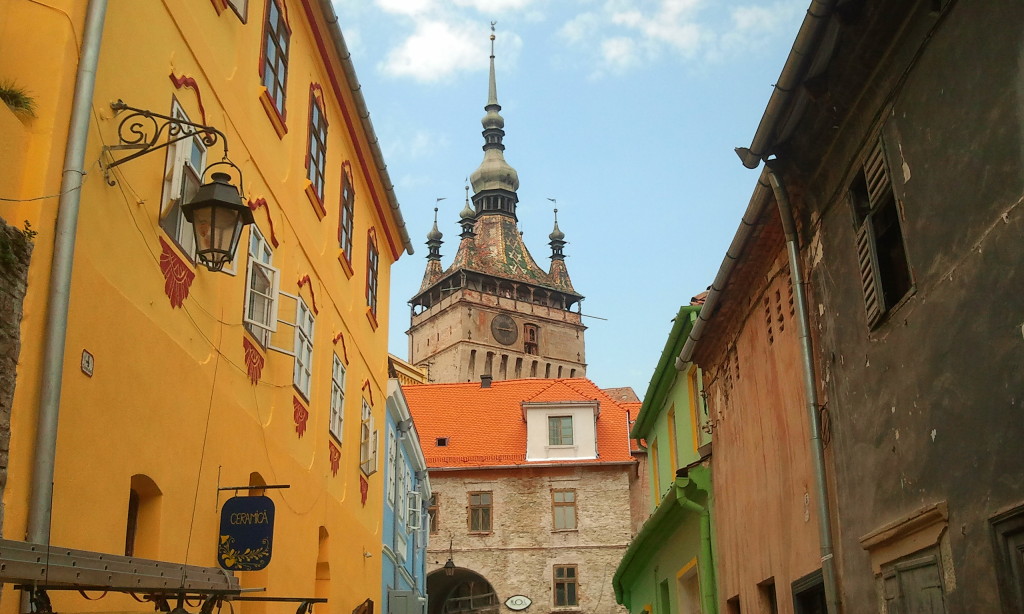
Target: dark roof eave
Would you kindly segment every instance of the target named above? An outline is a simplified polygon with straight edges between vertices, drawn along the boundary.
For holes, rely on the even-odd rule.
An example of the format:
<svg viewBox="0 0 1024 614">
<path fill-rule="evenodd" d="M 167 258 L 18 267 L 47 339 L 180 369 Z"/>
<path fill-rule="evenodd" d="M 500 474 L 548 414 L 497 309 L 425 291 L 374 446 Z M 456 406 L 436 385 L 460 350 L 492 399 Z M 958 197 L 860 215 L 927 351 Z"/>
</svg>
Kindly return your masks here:
<svg viewBox="0 0 1024 614">
<path fill-rule="evenodd" d="M 806 74 L 814 63 L 815 56 L 828 24 L 828 20 L 839 0 L 812 0 L 780 75 L 749 147 L 735 149 L 745 167 L 752 169 L 757 168 L 762 160 L 771 154 L 779 139 L 779 130 L 784 118 L 784 113 L 800 90 Z"/>
</svg>

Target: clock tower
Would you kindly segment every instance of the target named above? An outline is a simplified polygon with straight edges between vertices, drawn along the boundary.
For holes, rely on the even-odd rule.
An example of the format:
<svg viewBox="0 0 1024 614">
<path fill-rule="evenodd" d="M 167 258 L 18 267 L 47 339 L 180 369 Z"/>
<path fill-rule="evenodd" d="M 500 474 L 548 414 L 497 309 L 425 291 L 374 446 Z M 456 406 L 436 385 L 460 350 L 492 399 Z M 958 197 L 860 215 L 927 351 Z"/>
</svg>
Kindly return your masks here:
<svg viewBox="0 0 1024 614">
<path fill-rule="evenodd" d="M 488 97 L 483 119 L 484 159 L 470 177 L 472 200 L 466 185 L 466 204 L 460 214 L 460 243 L 452 264 L 446 269 L 440 265 L 442 238 L 436 221 L 427 236 L 427 268 L 419 291 L 411 300 L 411 325 L 408 331 L 410 363 L 428 368 L 429 382 L 472 382 L 487 374 L 496 379 L 585 377 L 584 326 L 581 321 L 580 305 L 583 298 L 573 287 L 564 262 L 565 234 L 558 228 L 557 213 L 550 238 L 551 262 L 548 272 L 540 268 L 529 252 L 518 229 L 517 206 L 518 173 L 504 160 L 504 122 L 497 99 L 495 73 L 494 36 L 492 32 Z"/>
</svg>

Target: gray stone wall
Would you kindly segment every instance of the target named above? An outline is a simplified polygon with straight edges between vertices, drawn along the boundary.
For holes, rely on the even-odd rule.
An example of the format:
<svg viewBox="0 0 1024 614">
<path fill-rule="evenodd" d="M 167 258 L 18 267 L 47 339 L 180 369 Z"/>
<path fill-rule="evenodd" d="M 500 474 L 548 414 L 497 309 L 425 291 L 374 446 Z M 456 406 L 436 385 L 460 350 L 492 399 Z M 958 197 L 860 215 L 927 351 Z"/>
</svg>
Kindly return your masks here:
<svg viewBox="0 0 1024 614">
<path fill-rule="evenodd" d="M 553 566 L 558 565 L 577 565 L 580 606 L 568 609 L 595 614 L 624 614 L 625 610 L 616 603 L 611 582 L 613 575 L 631 537 L 629 477 L 636 471 L 633 465 L 612 466 L 572 466 L 545 468 L 430 472 L 432 489 L 439 495 L 439 531 L 432 536 L 428 552 L 428 573 L 436 570 L 447 558 L 450 538 L 453 559 L 458 568 L 472 571 L 486 579 L 494 589 L 501 604 L 511 595 L 526 595 L 533 601 L 530 612 L 549 612 L 556 609 L 553 604 Z M 467 524 L 468 492 L 489 490 L 493 495 L 493 531 L 489 534 L 470 534 Z M 576 493 L 578 531 L 553 531 L 552 489 L 574 489 Z M 431 599 L 443 599 L 443 595 L 432 595 Z M 510 612 L 508 608 L 501 606 L 500 612 Z"/>
<path fill-rule="evenodd" d="M 0 217 L 0 526 L 2 526 L 4 511 L 2 500 L 6 483 L 9 452 L 11 406 L 13 401 L 18 360 L 20 349 L 20 327 L 23 311 L 23 303 L 27 287 L 28 268 L 32 249 L 31 232 L 10 226 Z"/>
</svg>

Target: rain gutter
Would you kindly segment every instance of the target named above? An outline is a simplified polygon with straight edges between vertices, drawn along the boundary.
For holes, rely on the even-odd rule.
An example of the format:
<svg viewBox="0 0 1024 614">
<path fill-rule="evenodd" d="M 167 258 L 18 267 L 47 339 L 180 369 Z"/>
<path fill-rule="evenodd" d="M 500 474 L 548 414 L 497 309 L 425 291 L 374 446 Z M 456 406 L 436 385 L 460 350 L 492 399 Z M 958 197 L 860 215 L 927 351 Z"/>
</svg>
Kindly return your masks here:
<svg viewBox="0 0 1024 614">
<path fill-rule="evenodd" d="M 47 311 L 43 334 L 43 345 L 36 437 L 28 508 L 26 540 L 38 544 L 49 544 L 56 447 L 74 254 L 88 133 L 107 4 L 107 0 L 90 0 L 86 10 L 81 50 L 71 108 L 54 236 L 54 243 L 47 301 Z"/>
<path fill-rule="evenodd" d="M 688 326 L 692 326 L 693 315 L 699 313 L 701 306 L 685 305 L 680 307 L 679 311 L 673 320 L 673 325 L 646 392 L 635 422 L 629 436 L 634 439 L 643 438 L 657 414 L 657 409 L 660 405 L 669 387 L 674 380 L 677 373 L 673 362 L 686 338 L 684 334 Z"/>
<path fill-rule="evenodd" d="M 771 191 L 765 171 L 762 171 L 737 230 L 709 290 L 703 306 L 698 313 L 697 318 L 675 362 L 676 369 L 681 370 L 686 369 L 686 364 L 692 361 L 692 355 L 697 343 L 701 338 L 706 324 L 715 314 L 718 301 L 727 286 L 733 269 L 741 256 L 754 229 L 767 204 Z"/>
<path fill-rule="evenodd" d="M 736 148 L 736 152 L 745 167 L 752 169 L 757 168 L 762 160 L 772 154 L 778 138 L 778 132 L 782 119 L 782 113 L 790 104 L 792 99 L 799 90 L 814 60 L 814 56 L 825 33 L 831 15 L 839 0 L 812 0 L 790 52 L 753 138 L 751 145 L 747 148 Z"/>
<path fill-rule="evenodd" d="M 319 0 L 319 6 L 326 20 L 337 53 L 341 61 L 345 76 L 356 106 L 356 111 L 362 124 L 378 172 L 395 219 L 403 246 L 409 255 L 414 255 L 414 250 L 404 218 L 401 212 L 393 184 L 384 161 L 378 137 L 376 136 L 350 53 L 339 25 L 339 18 L 334 9 L 332 0 Z"/>
<path fill-rule="evenodd" d="M 815 495 L 817 507 L 821 561 L 828 614 L 838 614 L 839 608 L 830 512 L 827 493 L 828 489 L 825 472 L 824 446 L 821 437 L 821 425 L 811 335 L 806 303 L 805 284 L 800 264 L 799 240 L 789 198 L 779 174 L 770 162 L 765 167 L 777 202 L 785 236 L 799 329 L 804 384 L 810 433 L 811 453 L 815 483 Z"/>
</svg>

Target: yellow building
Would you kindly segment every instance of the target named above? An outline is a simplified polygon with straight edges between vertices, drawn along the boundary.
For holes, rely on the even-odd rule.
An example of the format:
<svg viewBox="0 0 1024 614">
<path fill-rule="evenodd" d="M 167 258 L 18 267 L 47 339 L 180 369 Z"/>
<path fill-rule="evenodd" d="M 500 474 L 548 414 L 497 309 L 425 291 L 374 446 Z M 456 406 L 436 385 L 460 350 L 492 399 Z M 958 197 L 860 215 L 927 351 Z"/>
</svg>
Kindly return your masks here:
<svg viewBox="0 0 1024 614">
<path fill-rule="evenodd" d="M 45 541 L 68 548 L 206 567 L 217 567 L 221 508 L 236 486 L 287 485 L 264 491 L 277 507 L 272 561 L 264 571 L 236 571 L 243 587 L 267 589 L 246 595 L 329 598 L 314 611 L 347 613 L 380 595 L 382 490 L 376 447 L 387 395 L 389 270 L 396 258 L 412 248 L 330 0 L 10 0 L 0 4 L 0 82 L 23 87 L 35 100 L 35 117 L 0 109 L 0 218 L 37 229 L 20 331 L 22 344 L 14 397 L 2 533 L 5 540 Z M 255 220 L 243 229 L 237 254 L 222 272 L 211 272 L 196 260 L 194 240 L 181 208 L 217 169 L 226 170 Z M 92 603 L 74 592 L 51 592 L 55 610 L 152 610 L 118 593 Z M 46 421 L 57 407 L 51 496 L 46 490 Z M 296 603 L 248 602 L 233 605 L 243 613 L 293 612 Z M 0 610 L 13 613 L 19 604 L 9 571 Z M 66 334 L 62 329 L 60 282 L 67 276 L 70 284 Z M 139 132 L 155 139 L 153 149 L 129 147 Z M 180 132 L 183 120 L 221 131 Z M 204 169 L 226 157 L 234 164 Z"/>
</svg>

